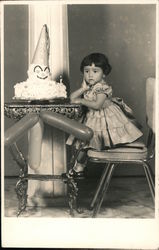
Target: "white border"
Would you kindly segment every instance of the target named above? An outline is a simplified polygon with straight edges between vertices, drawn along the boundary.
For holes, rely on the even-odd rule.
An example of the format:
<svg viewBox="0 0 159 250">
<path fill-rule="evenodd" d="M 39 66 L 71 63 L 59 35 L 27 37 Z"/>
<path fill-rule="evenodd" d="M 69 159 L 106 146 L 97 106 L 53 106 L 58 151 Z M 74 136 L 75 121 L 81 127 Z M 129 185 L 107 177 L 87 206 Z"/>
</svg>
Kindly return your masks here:
<svg viewBox="0 0 159 250">
<path fill-rule="evenodd" d="M 2 179 L 1 177 L 2 188 L 2 247 L 37 247 L 41 248 L 45 247 L 52 248 L 60 247 L 67 248 L 119 248 L 123 249 L 127 248 L 136 249 L 155 249 L 159 248 L 159 224 L 158 191 L 156 196 L 155 219 L 78 219 L 66 219 L 36 218 L 35 219 L 29 218 L 4 218 L 3 210 L 4 202 L 3 198 L 4 190 L 4 179 L 3 181 L 4 168 L 2 168 Z M 157 9 L 156 34 L 158 34 L 158 21 L 159 5 L 158 1 L 151 0 L 141 1 L 134 0 L 121 2 L 116 0 L 94 1 L 69 0 L 67 1 L 43 1 L 47 4 L 58 4 L 56 3 L 65 4 L 156 4 Z M 2 55 L 1 60 L 1 81 L 2 90 L 4 89 L 4 83 L 3 64 L 2 60 L 4 57 L 3 44 L 4 46 L 3 27 L 3 15 L 1 17 L 1 51 Z M 1 4 L 1 15 L 3 12 L 3 5 L 14 4 L 41 4 L 42 1 L 3 1 Z M 158 80 L 158 35 L 156 41 L 157 46 L 156 57 L 156 73 L 157 79 L 156 104 L 159 105 L 158 100 L 159 93 Z M 4 115 L 2 111 L 1 122 L 1 134 L 3 140 L 4 134 Z M 157 139 L 156 150 L 156 165 L 157 166 L 159 154 L 159 143 Z M 159 186 L 159 171 L 156 167 L 156 186 Z M 1 93 L 1 110 L 3 111 L 4 107 L 3 102 L 4 102 L 3 91 Z M 4 155 L 3 141 L 2 139 L 2 166 L 4 166 L 4 160 L 3 153 Z M 159 123 L 159 117 L 157 109 L 156 112 L 156 123 Z M 159 129 L 157 126 L 157 131 L 156 138 L 159 138 Z"/>
<path fill-rule="evenodd" d="M 21 4 L 19 5 L 28 4 L 43 4 L 43 3 L 52 5 L 57 4 L 77 4 L 75 5 L 82 4 L 157 4 L 158 2 L 158 0 L 124 0 L 90 0 L 54 0 L 46 1 L 42 0 L 36 1 L 32 0 L 28 1 L 13 1 L 4 1 L 2 0 L 2 4 L 7 5 L 11 4 L 12 5 Z"/>
</svg>

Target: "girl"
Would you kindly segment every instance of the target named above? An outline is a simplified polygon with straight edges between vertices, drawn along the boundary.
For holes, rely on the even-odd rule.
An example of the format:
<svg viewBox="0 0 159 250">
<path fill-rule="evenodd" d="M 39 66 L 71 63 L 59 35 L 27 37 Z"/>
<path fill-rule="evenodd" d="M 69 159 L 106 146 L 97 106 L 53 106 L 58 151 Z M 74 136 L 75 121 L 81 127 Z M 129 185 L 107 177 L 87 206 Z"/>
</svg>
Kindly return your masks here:
<svg viewBox="0 0 159 250">
<path fill-rule="evenodd" d="M 81 64 L 80 69 L 83 74 L 83 82 L 81 88 L 72 93 L 70 97 L 72 103 L 76 103 L 81 104 L 87 107 L 88 109 L 84 122 L 86 126 L 90 127 L 94 131 L 94 135 L 89 144 L 86 148 L 91 148 L 99 150 L 116 147 L 123 144 L 130 143 L 136 140 L 142 136 L 142 132 L 135 126 L 129 118 L 132 117 L 132 110 L 124 103 L 120 101 L 122 99 L 112 98 L 112 88 L 106 81 L 106 76 L 111 72 L 111 67 L 106 56 L 100 53 L 92 53 L 84 58 Z M 78 177 L 83 176 L 86 159 L 87 150 L 85 149 L 79 153 L 74 168 L 68 173 L 72 176 Z"/>
</svg>

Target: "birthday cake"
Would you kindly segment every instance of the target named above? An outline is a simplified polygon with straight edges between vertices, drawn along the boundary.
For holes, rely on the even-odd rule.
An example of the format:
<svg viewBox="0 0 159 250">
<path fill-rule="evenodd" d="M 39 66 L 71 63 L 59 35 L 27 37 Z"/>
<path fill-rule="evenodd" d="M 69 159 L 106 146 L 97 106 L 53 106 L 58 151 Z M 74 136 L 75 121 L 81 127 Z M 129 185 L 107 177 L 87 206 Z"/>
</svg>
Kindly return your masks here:
<svg viewBox="0 0 159 250">
<path fill-rule="evenodd" d="M 14 99 L 29 100 L 49 100 L 57 98 L 67 98 L 67 95 L 66 86 L 62 83 L 62 79 L 58 82 L 51 80 L 49 69 L 48 67 L 44 66 L 31 65 L 28 71 L 28 79 L 25 81 L 18 83 L 15 84 L 14 89 Z M 35 73 L 34 71 L 33 69 L 35 69 Z"/>
<path fill-rule="evenodd" d="M 13 99 L 24 100 L 51 100 L 57 98 L 67 98 L 67 94 L 66 87 L 63 83 L 61 78 L 59 83 L 51 79 L 51 75 L 49 65 L 49 48 L 50 48 L 48 31 L 46 25 L 44 25 L 41 31 L 39 39 L 36 48 L 33 58 L 28 70 L 28 77 L 26 81 L 21 82 L 14 85 L 14 95 Z"/>
</svg>

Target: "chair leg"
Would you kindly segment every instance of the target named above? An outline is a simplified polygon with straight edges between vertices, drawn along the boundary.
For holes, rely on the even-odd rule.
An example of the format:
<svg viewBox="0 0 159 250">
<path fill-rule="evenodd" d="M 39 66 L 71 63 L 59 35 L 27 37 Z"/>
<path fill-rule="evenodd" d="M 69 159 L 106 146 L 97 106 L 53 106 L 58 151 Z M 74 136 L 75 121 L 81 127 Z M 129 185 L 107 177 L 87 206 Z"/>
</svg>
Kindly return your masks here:
<svg viewBox="0 0 159 250">
<path fill-rule="evenodd" d="M 103 189 L 101 191 L 99 199 L 95 208 L 94 207 L 93 216 L 92 215 L 93 218 L 96 217 L 99 211 L 103 201 L 105 194 L 107 191 L 112 177 L 113 171 L 115 167 L 115 164 L 110 164 L 112 165 L 109 165 L 108 173 L 106 177 L 104 182 Z"/>
<path fill-rule="evenodd" d="M 96 191 L 91 203 L 90 208 L 91 210 L 93 208 L 96 201 L 99 193 L 101 189 L 104 182 L 105 178 L 107 175 L 110 165 L 110 163 L 108 164 L 106 164 L 104 168 L 103 172 L 99 181 L 99 183 L 97 187 Z"/>
<path fill-rule="evenodd" d="M 150 190 L 153 201 L 155 204 L 155 186 L 154 181 L 152 175 L 151 167 L 150 166 L 147 162 L 143 162 L 143 166 L 145 173 L 146 177 Z"/>
</svg>

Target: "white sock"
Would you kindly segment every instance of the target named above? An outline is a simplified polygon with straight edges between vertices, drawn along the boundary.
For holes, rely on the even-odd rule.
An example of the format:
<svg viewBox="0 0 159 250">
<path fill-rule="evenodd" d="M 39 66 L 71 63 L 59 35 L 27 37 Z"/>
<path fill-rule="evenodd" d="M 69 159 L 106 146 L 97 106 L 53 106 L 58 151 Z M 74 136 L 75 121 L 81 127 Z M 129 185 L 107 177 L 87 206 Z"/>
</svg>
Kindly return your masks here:
<svg viewBox="0 0 159 250">
<path fill-rule="evenodd" d="M 86 165 L 76 162 L 74 167 L 73 168 L 76 172 L 80 172 L 84 170 L 85 166 Z"/>
</svg>

